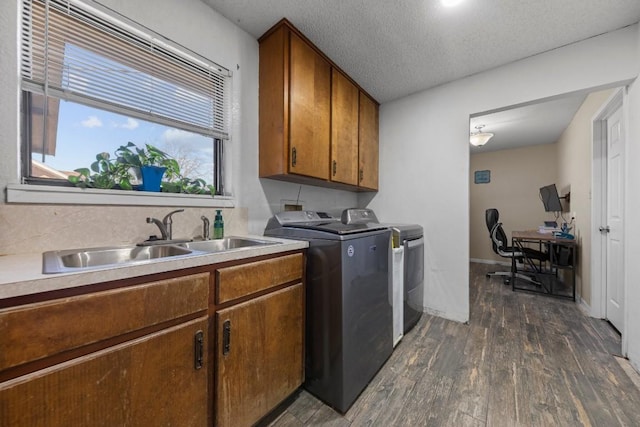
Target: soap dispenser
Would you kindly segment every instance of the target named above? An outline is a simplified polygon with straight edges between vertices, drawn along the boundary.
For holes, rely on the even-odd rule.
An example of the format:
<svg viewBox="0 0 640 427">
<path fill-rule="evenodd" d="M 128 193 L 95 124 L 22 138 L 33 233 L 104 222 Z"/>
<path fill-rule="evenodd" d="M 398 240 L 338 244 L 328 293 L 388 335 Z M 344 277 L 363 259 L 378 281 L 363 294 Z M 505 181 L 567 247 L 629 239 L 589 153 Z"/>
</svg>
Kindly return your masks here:
<svg viewBox="0 0 640 427">
<path fill-rule="evenodd" d="M 214 221 L 213 230 L 213 238 L 216 239 L 222 239 L 224 236 L 224 225 L 223 218 L 221 212 L 221 210 L 217 210 L 216 213 Z"/>
</svg>

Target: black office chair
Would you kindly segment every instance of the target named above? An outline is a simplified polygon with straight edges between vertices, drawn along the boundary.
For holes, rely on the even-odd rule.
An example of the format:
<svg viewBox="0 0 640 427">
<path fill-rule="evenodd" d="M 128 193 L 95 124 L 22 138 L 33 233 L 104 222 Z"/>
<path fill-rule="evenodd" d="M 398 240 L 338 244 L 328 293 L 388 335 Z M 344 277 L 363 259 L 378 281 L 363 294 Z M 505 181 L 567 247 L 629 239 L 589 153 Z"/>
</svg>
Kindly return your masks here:
<svg viewBox="0 0 640 427">
<path fill-rule="evenodd" d="M 499 220 L 499 213 L 497 209 L 492 208 L 486 210 L 485 214 L 486 224 L 489 231 L 492 244 L 493 251 L 500 256 L 509 259 L 515 258 L 517 262 L 523 262 L 525 255 L 530 260 L 536 260 L 540 262 L 548 261 L 549 257 L 547 253 L 530 248 L 519 248 L 508 246 L 508 240 L 506 235 Z M 511 271 L 488 272 L 486 277 L 497 276 L 505 276 L 504 283 L 509 285 L 512 275 Z M 531 272 L 532 276 L 516 272 L 514 276 L 537 285 L 541 284 L 535 278 L 535 272 Z"/>
</svg>

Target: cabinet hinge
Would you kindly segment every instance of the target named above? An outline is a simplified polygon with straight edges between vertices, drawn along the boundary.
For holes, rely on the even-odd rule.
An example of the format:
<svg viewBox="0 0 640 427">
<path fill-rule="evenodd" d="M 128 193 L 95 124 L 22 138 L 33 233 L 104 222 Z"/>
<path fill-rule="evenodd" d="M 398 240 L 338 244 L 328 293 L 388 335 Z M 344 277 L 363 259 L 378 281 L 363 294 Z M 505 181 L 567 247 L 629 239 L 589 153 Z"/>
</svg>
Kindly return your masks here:
<svg viewBox="0 0 640 427">
<path fill-rule="evenodd" d="M 223 355 L 225 356 L 229 354 L 230 350 L 230 339 L 231 329 L 230 320 L 226 320 L 223 324 Z"/>
<path fill-rule="evenodd" d="M 194 367 L 197 371 L 203 367 L 204 353 L 204 336 L 203 331 L 197 331 L 194 337 Z"/>
</svg>

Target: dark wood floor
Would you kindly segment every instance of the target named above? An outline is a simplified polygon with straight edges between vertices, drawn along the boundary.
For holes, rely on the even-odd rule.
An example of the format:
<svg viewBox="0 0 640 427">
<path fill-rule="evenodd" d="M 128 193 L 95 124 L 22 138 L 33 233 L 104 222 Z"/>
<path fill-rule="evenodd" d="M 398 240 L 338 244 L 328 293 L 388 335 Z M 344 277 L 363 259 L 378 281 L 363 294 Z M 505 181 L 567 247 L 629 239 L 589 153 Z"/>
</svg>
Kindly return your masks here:
<svg viewBox="0 0 640 427">
<path fill-rule="evenodd" d="M 620 354 L 620 338 L 606 322 L 584 316 L 574 302 L 520 292 L 513 292 L 498 278 L 485 279 L 485 273 L 493 267 L 471 263 L 470 321 L 467 325 L 424 314 L 416 327 L 403 339 L 390 358 L 345 416 L 335 412 L 303 390 L 271 426 L 533 426 L 640 426 L 640 392 L 629 375 L 636 376 L 635 370 L 628 375 L 622 367 L 629 362 L 614 356 Z"/>
</svg>

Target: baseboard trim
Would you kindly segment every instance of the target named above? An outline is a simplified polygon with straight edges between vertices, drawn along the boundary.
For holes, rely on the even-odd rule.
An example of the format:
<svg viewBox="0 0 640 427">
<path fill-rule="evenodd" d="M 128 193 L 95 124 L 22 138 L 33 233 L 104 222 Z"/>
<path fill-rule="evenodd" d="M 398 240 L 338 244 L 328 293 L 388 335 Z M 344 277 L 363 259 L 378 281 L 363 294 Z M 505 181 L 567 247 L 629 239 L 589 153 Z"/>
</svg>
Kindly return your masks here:
<svg viewBox="0 0 640 427">
<path fill-rule="evenodd" d="M 579 308 L 584 315 L 588 317 L 592 317 L 591 314 L 591 307 L 586 302 L 580 295 L 577 295 L 578 308 Z"/>
</svg>

